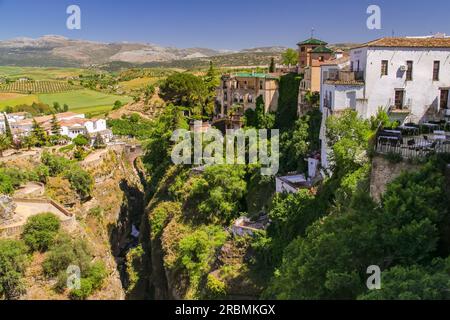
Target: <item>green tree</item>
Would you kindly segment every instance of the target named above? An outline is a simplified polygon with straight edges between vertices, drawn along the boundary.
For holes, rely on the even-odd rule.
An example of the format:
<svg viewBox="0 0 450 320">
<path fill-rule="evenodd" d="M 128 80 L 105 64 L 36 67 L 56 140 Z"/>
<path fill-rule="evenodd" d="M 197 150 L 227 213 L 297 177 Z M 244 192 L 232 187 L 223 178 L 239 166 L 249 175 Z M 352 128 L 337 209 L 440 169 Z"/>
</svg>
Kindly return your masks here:
<svg viewBox="0 0 450 320">
<path fill-rule="evenodd" d="M 82 199 L 86 199 L 90 197 L 92 193 L 93 189 L 94 183 L 92 176 L 87 172 L 78 167 L 72 167 L 64 173 L 64 177 L 70 181 L 72 189 L 76 191 L 81 198 Z"/>
<path fill-rule="evenodd" d="M 6 136 L 12 141 L 13 141 L 13 136 L 12 132 L 8 119 L 6 115 L 4 115 L 5 131 Z"/>
<path fill-rule="evenodd" d="M 167 78 L 160 86 L 160 96 L 166 101 L 173 104 L 190 108 L 191 112 L 194 107 L 206 107 L 206 98 L 208 94 L 208 90 L 202 79 L 190 73 L 175 73 Z"/>
<path fill-rule="evenodd" d="M 33 119 L 33 123 L 32 130 L 31 134 L 35 140 L 35 146 L 40 147 L 46 146 L 48 142 L 48 136 L 44 129 L 39 125 L 35 119 Z"/>
<path fill-rule="evenodd" d="M 22 238 L 27 245 L 34 251 L 39 251 L 43 252 L 48 250 L 48 249 L 52 244 L 55 238 L 59 231 L 60 227 L 60 221 L 58 217 L 51 213 L 43 213 L 29 218 L 25 226 L 22 234 Z"/>
<path fill-rule="evenodd" d="M 25 269 L 28 263 L 27 249 L 23 242 L 11 240 L 0 240 L 0 298 L 8 299 L 9 300 L 18 298 L 25 290 L 23 281 Z"/>
<path fill-rule="evenodd" d="M 73 140 L 73 144 L 78 147 L 85 147 L 89 145 L 89 139 L 85 136 L 80 134 L 75 138 Z"/>
<path fill-rule="evenodd" d="M 296 50 L 289 48 L 288 48 L 282 55 L 283 64 L 290 67 L 293 66 L 297 65 L 298 61 L 298 53 Z"/>
<path fill-rule="evenodd" d="M 259 96 L 256 100 L 256 105 L 255 110 L 249 109 L 245 112 L 245 123 L 247 127 L 252 127 L 258 129 L 270 129 L 274 127 L 275 119 L 275 115 L 271 113 L 265 113 L 265 105 L 263 97 Z"/>
<path fill-rule="evenodd" d="M 450 294 L 448 289 L 450 286 L 450 277 L 449 273 L 450 263 L 450 257 L 445 260 L 440 259 L 434 260 L 430 267 L 426 267 L 418 265 L 408 266 L 397 266 L 383 272 L 382 283 L 381 290 L 374 290 L 360 296 L 359 299 L 364 300 L 446 300 L 450 299 Z"/>
<path fill-rule="evenodd" d="M 194 211 L 200 214 L 201 219 L 208 221 L 219 222 L 229 222 L 240 214 L 241 205 L 247 189 L 247 185 L 245 179 L 245 168 L 242 166 L 220 165 L 216 165 L 207 168 L 202 176 L 194 181 L 189 195 L 189 199 L 194 205 Z"/>
<path fill-rule="evenodd" d="M 5 134 L 1 134 L 0 137 L 0 157 L 3 157 L 3 152 L 11 147 L 11 139 Z"/>
<path fill-rule="evenodd" d="M 51 122 L 51 131 L 52 135 L 56 136 L 60 136 L 61 128 L 61 127 L 57 119 L 55 114 L 53 114 Z"/>
<path fill-rule="evenodd" d="M 269 73 L 273 73 L 276 72 L 276 67 L 275 60 L 272 56 L 271 61 L 269 67 Z"/>
<path fill-rule="evenodd" d="M 358 115 L 356 111 L 350 110 L 346 110 L 341 116 L 332 116 L 327 119 L 327 131 L 328 145 L 333 151 L 330 157 L 333 166 L 336 172 L 340 171 L 342 174 L 351 172 L 361 167 L 368 159 L 368 154 L 369 142 L 374 133 L 372 129 L 369 121 L 361 119 Z"/>
<path fill-rule="evenodd" d="M 195 288 L 199 283 L 202 277 L 206 275 L 206 273 L 209 269 L 216 250 L 226 242 L 227 235 L 221 226 L 204 226 L 189 234 L 182 239 L 179 244 L 180 252 L 180 260 L 181 264 L 187 271 L 189 275 L 191 285 Z"/>
<path fill-rule="evenodd" d="M 60 104 L 58 102 L 54 102 L 53 105 L 53 109 L 58 113 L 62 112 L 62 110 Z"/>
<path fill-rule="evenodd" d="M 96 149 L 100 149 L 106 147 L 105 141 L 100 133 L 97 133 L 97 134 L 94 141 L 93 146 Z"/>
<path fill-rule="evenodd" d="M 117 100 L 114 102 L 113 109 L 111 110 L 116 110 L 120 109 L 123 105 L 123 103 L 121 101 Z"/>
<path fill-rule="evenodd" d="M 366 268 L 371 265 L 378 265 L 384 270 L 397 266 L 408 266 L 425 263 L 437 256 L 440 236 L 448 221 L 449 201 L 443 173 L 445 169 L 433 161 L 417 172 L 405 173 L 389 185 L 380 205 L 374 204 L 368 194 L 368 186 L 361 188 L 346 202 L 337 202 L 326 218 L 316 222 L 307 229 L 306 235 L 293 241 L 285 251 L 282 264 L 269 287 L 268 296 L 284 299 L 353 299 L 366 292 L 365 282 L 367 278 Z M 407 293 L 409 289 L 405 286 L 399 288 Z M 364 179 L 368 179 L 368 171 Z"/>
</svg>

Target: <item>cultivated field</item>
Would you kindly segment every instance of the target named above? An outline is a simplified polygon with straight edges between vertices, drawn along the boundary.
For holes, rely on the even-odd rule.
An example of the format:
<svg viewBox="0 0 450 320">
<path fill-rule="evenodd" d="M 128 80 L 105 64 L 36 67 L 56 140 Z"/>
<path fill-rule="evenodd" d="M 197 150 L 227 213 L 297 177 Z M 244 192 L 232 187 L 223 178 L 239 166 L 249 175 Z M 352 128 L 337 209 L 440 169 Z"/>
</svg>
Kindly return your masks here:
<svg viewBox="0 0 450 320">
<path fill-rule="evenodd" d="M 18 79 L 27 77 L 33 80 L 65 80 L 83 74 L 92 73 L 92 71 L 84 69 L 70 68 L 47 68 L 25 67 L 0 66 L 0 78 L 7 78 L 14 81 Z"/>
<path fill-rule="evenodd" d="M 81 89 L 83 90 L 78 90 L 61 93 L 49 94 L 38 94 L 39 101 L 40 101 L 51 106 L 54 102 L 58 102 L 60 105 L 67 104 L 72 112 L 91 113 L 101 114 L 110 111 L 115 101 L 119 100 L 123 103 L 127 103 L 133 100 L 127 96 L 122 96 L 103 93 L 87 89 Z"/>
<path fill-rule="evenodd" d="M 69 91 L 77 89 L 77 87 L 69 84 L 68 82 L 60 81 L 17 81 L 12 83 L 0 85 L 0 92 L 11 93 L 33 94 L 40 93 L 57 93 Z"/>
<path fill-rule="evenodd" d="M 39 102 L 39 98 L 35 95 L 27 95 L 12 93 L 0 93 L 0 111 L 4 109 L 5 107 L 10 106 L 12 107 L 25 104 L 30 105 L 35 102 Z"/>
</svg>

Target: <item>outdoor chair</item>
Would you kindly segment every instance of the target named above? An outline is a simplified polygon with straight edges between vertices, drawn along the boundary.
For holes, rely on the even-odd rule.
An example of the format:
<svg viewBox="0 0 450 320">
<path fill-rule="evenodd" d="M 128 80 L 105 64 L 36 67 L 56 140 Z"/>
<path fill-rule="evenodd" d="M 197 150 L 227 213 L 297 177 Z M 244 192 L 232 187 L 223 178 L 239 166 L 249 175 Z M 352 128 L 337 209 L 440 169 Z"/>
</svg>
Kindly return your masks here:
<svg viewBox="0 0 450 320">
<path fill-rule="evenodd" d="M 436 150 L 436 147 L 438 143 L 436 140 L 435 142 L 433 142 L 431 146 L 424 149 L 426 150 L 424 151 L 431 152 Z"/>
<path fill-rule="evenodd" d="M 416 144 L 414 139 L 410 139 L 412 140 L 408 140 L 407 144 L 409 149 L 412 150 L 416 150 Z"/>
</svg>

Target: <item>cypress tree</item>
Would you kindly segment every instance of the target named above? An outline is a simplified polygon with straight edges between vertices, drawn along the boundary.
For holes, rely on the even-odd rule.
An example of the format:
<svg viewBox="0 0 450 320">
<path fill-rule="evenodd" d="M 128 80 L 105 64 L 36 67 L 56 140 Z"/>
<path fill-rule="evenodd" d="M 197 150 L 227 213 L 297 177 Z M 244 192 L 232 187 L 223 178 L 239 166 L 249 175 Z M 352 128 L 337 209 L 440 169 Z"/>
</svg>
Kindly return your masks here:
<svg viewBox="0 0 450 320">
<path fill-rule="evenodd" d="M 12 131 L 6 115 L 4 115 L 5 129 L 5 133 L 8 138 L 12 141 L 13 137 Z"/>
<path fill-rule="evenodd" d="M 51 131 L 52 135 L 53 135 L 57 136 L 61 134 L 60 133 L 61 127 L 57 119 L 55 114 L 53 114 L 53 117 L 51 121 Z"/>
<path fill-rule="evenodd" d="M 276 71 L 275 60 L 272 56 L 270 65 L 269 70 L 270 73 L 274 73 Z"/>
</svg>

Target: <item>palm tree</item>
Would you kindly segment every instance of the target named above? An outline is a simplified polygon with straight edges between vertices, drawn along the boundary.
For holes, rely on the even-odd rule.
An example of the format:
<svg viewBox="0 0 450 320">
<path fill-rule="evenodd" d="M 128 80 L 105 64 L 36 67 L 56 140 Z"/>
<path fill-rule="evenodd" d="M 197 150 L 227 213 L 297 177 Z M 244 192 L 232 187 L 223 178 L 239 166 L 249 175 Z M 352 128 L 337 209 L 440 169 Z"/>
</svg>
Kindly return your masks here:
<svg viewBox="0 0 450 320">
<path fill-rule="evenodd" d="M 8 149 L 10 148 L 11 144 L 12 143 L 10 138 L 5 134 L 1 134 L 0 137 L 0 157 L 3 157 L 3 152 Z"/>
</svg>

